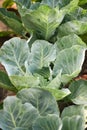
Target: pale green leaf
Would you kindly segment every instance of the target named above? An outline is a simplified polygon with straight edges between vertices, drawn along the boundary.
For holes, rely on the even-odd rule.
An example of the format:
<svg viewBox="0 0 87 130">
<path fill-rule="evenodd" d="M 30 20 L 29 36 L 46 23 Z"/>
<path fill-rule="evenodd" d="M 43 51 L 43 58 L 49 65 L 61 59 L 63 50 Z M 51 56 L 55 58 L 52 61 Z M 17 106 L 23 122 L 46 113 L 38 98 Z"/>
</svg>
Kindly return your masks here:
<svg viewBox="0 0 87 130">
<path fill-rule="evenodd" d="M 60 69 L 61 71 L 61 76 L 62 74 L 61 81 L 66 83 L 70 81 L 70 80 L 78 75 L 81 70 L 85 55 L 85 51 L 84 47 L 76 45 L 70 48 L 66 49 L 65 49 L 61 51 L 60 52 L 57 56 L 56 60 L 54 65 L 53 74 L 56 75 L 59 73 L 60 73 Z"/>
<path fill-rule="evenodd" d="M 79 106 L 73 105 L 72 106 L 66 107 L 63 111 L 61 115 L 61 117 L 62 119 L 66 117 L 78 116 L 78 115 L 82 117 L 84 120 L 84 113 L 85 115 L 84 110 L 84 106 L 80 106 L 79 104 Z"/>
<path fill-rule="evenodd" d="M 20 9 L 24 8 L 22 9 L 26 8 L 24 9 L 29 9 L 31 5 L 31 0 L 14 0 L 17 4 L 18 5 L 22 8 Z"/>
<path fill-rule="evenodd" d="M 32 88 L 28 89 L 24 89 L 18 92 L 17 97 L 21 99 L 23 103 L 26 103 L 27 102 L 32 104 L 38 111 L 41 116 L 45 116 L 49 114 L 55 114 L 59 115 L 58 107 L 55 99 L 48 91 L 42 89 L 36 88 Z"/>
<path fill-rule="evenodd" d="M 4 130 L 11 130 L 15 129 L 19 127 L 20 128 L 21 126 L 21 128 L 26 130 L 32 127 L 32 125 L 37 117 L 39 116 L 37 111 L 32 105 L 28 103 L 22 104 L 22 103 L 18 98 L 14 97 L 7 97 L 4 101 L 4 109 L 0 111 L 0 127 Z"/>
<path fill-rule="evenodd" d="M 59 31 L 59 36 L 63 36 L 66 35 L 73 33 L 78 34 L 76 35 L 81 35 L 87 32 L 87 10 L 84 9 L 80 7 L 76 7 L 76 8 L 73 12 L 69 12 L 65 17 L 64 22 L 59 28 L 58 33 Z"/>
<path fill-rule="evenodd" d="M 74 20 L 85 21 L 87 21 L 87 10 L 84 9 L 78 6 L 74 9 L 76 10 L 73 10 L 73 12 L 68 13 L 65 17 L 64 21 L 66 22 Z"/>
<path fill-rule="evenodd" d="M 42 69 L 44 67 L 48 67 L 50 63 L 51 62 L 55 60 L 56 56 L 56 46 L 49 43 L 49 42 L 42 40 L 38 40 L 36 41 L 32 44 L 31 51 L 31 65 L 29 62 L 30 66 L 29 64 L 29 70 L 31 70 L 31 72 L 35 72 L 35 69 L 37 73 L 38 69 Z M 40 74 L 40 71 L 39 72 Z"/>
<path fill-rule="evenodd" d="M 67 96 L 71 93 L 69 90 L 70 89 L 59 89 L 55 88 L 51 87 L 53 88 L 47 86 L 46 87 L 42 87 L 43 89 L 49 91 L 51 94 L 52 92 L 52 95 L 57 99 L 55 100 L 60 100 Z"/>
<path fill-rule="evenodd" d="M 56 89 L 60 87 L 61 83 L 61 73 L 59 73 L 55 78 L 50 81 L 47 87 L 49 88 L 53 88 Z"/>
<path fill-rule="evenodd" d="M 81 35 L 87 33 L 87 21 L 86 21 L 85 21 L 74 20 L 67 22 L 63 24 L 59 27 L 59 36 L 62 36 L 67 35 L 73 33 L 78 34 L 76 35 Z"/>
<path fill-rule="evenodd" d="M 58 0 L 42 0 L 41 4 L 47 5 L 53 8 L 55 8 L 57 5 L 58 7 L 58 5 L 60 1 Z"/>
<path fill-rule="evenodd" d="M 85 128 L 83 121 L 81 116 L 78 115 L 78 116 L 67 117 L 63 118 L 63 126 L 62 130 L 84 130 Z"/>
<path fill-rule="evenodd" d="M 75 130 L 80 130 L 78 129 L 83 130 L 84 130 L 85 126 L 85 119 L 84 106 L 80 106 L 72 105 L 73 106 L 66 107 L 63 111 L 61 116 L 62 118 L 63 123 L 63 127 L 62 130 L 67 130 L 65 129 L 69 130 L 73 130 L 73 125 Z"/>
<path fill-rule="evenodd" d="M 63 9 L 66 13 L 70 13 L 74 11 L 78 5 L 79 0 L 65 0 L 67 1 L 63 0 L 61 1 L 64 1 L 59 3 L 61 3 L 60 6 L 62 7 L 62 11 Z"/>
<path fill-rule="evenodd" d="M 77 81 L 73 81 L 70 86 L 69 88 L 71 92 L 71 94 L 69 98 L 74 102 L 72 103 L 78 104 L 82 104 L 86 105 L 87 103 L 87 81 L 83 80 L 79 80 Z"/>
<path fill-rule="evenodd" d="M 57 50 L 58 54 L 59 52 L 60 51 L 64 49 L 72 47 L 74 45 L 80 45 L 86 47 L 86 44 L 82 41 L 80 37 L 79 38 L 76 34 L 73 34 L 69 35 L 59 38 L 56 42 L 58 52 Z"/>
<path fill-rule="evenodd" d="M 48 67 L 43 67 L 42 69 L 38 69 L 35 71 L 38 75 L 39 73 L 39 76 L 41 76 L 46 79 L 48 79 L 50 76 L 50 71 Z"/>
<path fill-rule="evenodd" d="M 18 38 L 13 38 L 5 42 L 3 46 L 1 47 L 0 54 L 0 61 L 4 66 L 9 76 L 12 75 L 25 75 L 26 71 L 26 67 L 25 65 L 27 58 L 28 60 L 29 54 L 29 48 L 27 43 L 26 40 L 25 40 Z"/>
<path fill-rule="evenodd" d="M 49 115 L 45 117 L 39 117 L 35 122 L 33 128 L 33 130 L 61 130 L 62 126 L 62 123 L 60 119 L 57 115 Z"/>
<path fill-rule="evenodd" d="M 9 77 L 12 83 L 16 88 L 18 90 L 25 88 L 36 87 L 40 84 L 40 82 L 39 77 L 36 77 L 32 75 L 21 76 L 15 75 L 16 76 L 11 76 Z"/>
<path fill-rule="evenodd" d="M 34 33 L 36 33 L 39 39 L 40 37 L 46 40 L 49 40 L 51 36 L 53 36 L 56 30 L 56 29 L 62 21 L 64 17 L 65 13 L 61 10 L 59 10 L 55 8 L 53 9 L 45 5 L 44 6 L 40 6 L 37 10 L 31 11 L 26 11 L 25 14 L 22 15 L 22 20 L 25 26 L 30 33 L 30 30 L 34 31 Z"/>
<path fill-rule="evenodd" d="M 59 8 L 63 8 L 68 9 L 68 10 L 77 6 L 78 2 L 78 0 L 42 0 L 41 4 L 44 4 L 49 6 L 53 8 L 57 7 L 58 5 Z M 70 7 L 71 7 L 71 8 L 70 9 Z"/>
</svg>

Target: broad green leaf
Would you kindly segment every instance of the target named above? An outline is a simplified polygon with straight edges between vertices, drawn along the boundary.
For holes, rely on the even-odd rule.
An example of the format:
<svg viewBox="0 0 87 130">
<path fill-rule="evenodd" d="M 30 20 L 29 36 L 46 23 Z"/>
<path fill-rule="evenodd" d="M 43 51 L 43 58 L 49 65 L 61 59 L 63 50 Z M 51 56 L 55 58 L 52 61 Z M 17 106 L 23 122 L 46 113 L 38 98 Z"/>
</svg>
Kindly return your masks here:
<svg viewBox="0 0 87 130">
<path fill-rule="evenodd" d="M 63 1 L 59 3 L 61 3 L 60 6 L 62 6 L 64 8 L 69 10 L 70 7 L 70 11 L 72 9 L 73 10 L 78 4 L 79 0 L 65 0 L 67 1 L 63 0 L 61 0 Z"/>
<path fill-rule="evenodd" d="M 35 10 L 39 8 L 40 4 L 40 2 L 35 2 L 31 4 L 30 8 L 31 10 Z"/>
<path fill-rule="evenodd" d="M 61 83 L 61 73 L 59 73 L 55 78 L 50 81 L 47 87 L 50 88 L 58 89 L 60 87 Z"/>
<path fill-rule="evenodd" d="M 55 78 L 48 82 L 48 84 L 46 86 L 44 85 L 40 87 L 43 88 L 45 90 L 47 90 L 52 93 L 52 95 L 57 99 L 55 100 L 60 100 L 64 98 L 65 97 L 70 94 L 70 93 L 69 89 L 59 89 L 61 85 L 61 73 L 59 73 Z"/>
<path fill-rule="evenodd" d="M 59 30 L 59 36 L 62 36 L 67 35 L 73 33 L 80 35 L 81 35 L 87 32 L 87 23 L 86 25 L 87 21 L 87 10 L 84 9 L 80 7 L 76 7 L 76 8 L 73 12 L 69 12 L 68 15 L 65 16 L 64 23 L 60 26 L 58 32 Z"/>
<path fill-rule="evenodd" d="M 62 119 L 66 117 L 78 116 L 78 115 L 82 117 L 84 120 L 84 113 L 85 115 L 84 110 L 84 106 L 80 106 L 79 104 L 79 106 L 74 105 L 64 108 L 63 113 L 62 111 L 61 117 Z"/>
<path fill-rule="evenodd" d="M 4 66 L 9 76 L 12 75 L 25 75 L 26 71 L 25 63 L 29 56 L 29 48 L 27 43 L 26 40 L 25 40 L 18 38 L 13 38 L 5 42 L 3 46 L 1 47 L 0 54 L 0 61 Z"/>
<path fill-rule="evenodd" d="M 31 0 L 13 0 L 18 4 L 16 5 L 20 5 L 18 6 L 22 8 L 20 9 L 25 9 L 23 8 L 28 9 L 29 9 L 31 5 Z"/>
<path fill-rule="evenodd" d="M 86 105 L 87 103 L 87 81 L 83 80 L 79 80 L 77 81 L 73 81 L 70 86 L 69 88 L 71 92 L 71 94 L 69 98 L 73 101 L 73 103 L 77 104 L 81 104 Z"/>
<path fill-rule="evenodd" d="M 46 87 L 42 87 L 43 89 L 49 91 L 51 94 L 52 92 L 52 94 L 56 99 L 57 100 L 61 100 L 62 99 L 71 93 L 69 90 L 70 89 L 61 89 L 53 88 L 53 85 L 52 88 L 47 86 Z"/>
<path fill-rule="evenodd" d="M 5 72 L 0 71 L 0 87 L 1 87 L 8 90 L 12 91 L 17 92 L 17 90 L 13 85 L 10 80 L 8 76 Z"/>
<path fill-rule="evenodd" d="M 39 0 L 38 2 L 34 2 L 31 0 L 13 0 L 15 1 L 17 5 L 18 11 L 21 16 L 27 12 L 31 10 L 35 10 L 39 8 L 40 4 Z"/>
<path fill-rule="evenodd" d="M 43 67 L 42 69 L 38 69 L 37 68 L 36 73 L 42 76 L 46 79 L 48 79 L 50 76 L 50 71 L 48 67 Z"/>
<path fill-rule="evenodd" d="M 4 130 L 11 130 L 15 129 L 19 127 L 19 128 L 22 127 L 22 129 L 26 130 L 32 127 L 32 126 L 34 122 L 37 118 L 39 115 L 38 116 L 38 111 L 30 104 L 28 103 L 22 104 L 21 100 L 16 97 L 7 97 L 4 101 L 4 109 L 0 111 L 0 127 Z"/>
<path fill-rule="evenodd" d="M 75 34 L 70 34 L 72 35 L 68 35 L 58 39 L 56 42 L 58 53 L 60 53 L 58 52 L 64 49 L 72 47 L 74 45 L 80 45 L 86 47 L 86 44 L 82 41 L 80 37 L 79 37 Z"/>
<path fill-rule="evenodd" d="M 78 5 L 79 0 L 65 0 L 67 1 L 63 0 L 62 1 L 64 2 L 60 2 L 60 7 L 62 7 L 62 11 L 63 10 L 67 13 L 73 12 L 74 9 L 75 11 L 75 9 Z"/>
<path fill-rule="evenodd" d="M 16 76 L 18 75 L 14 76 L 11 76 L 9 77 L 12 83 L 16 88 L 18 90 L 20 90 L 24 88 L 37 87 L 40 83 L 39 77 L 36 77 L 32 75 L 20 76 Z"/>
<path fill-rule="evenodd" d="M 42 69 L 44 67 L 48 67 L 50 63 L 51 62 L 55 60 L 56 56 L 56 46 L 49 43 L 49 42 L 42 40 L 38 40 L 36 41 L 32 44 L 31 51 L 31 65 L 29 62 L 30 66 L 29 64 L 29 71 L 30 69 L 32 73 L 35 72 L 35 69 L 37 73 L 38 69 Z M 40 71 L 39 72 L 40 74 Z"/>
<path fill-rule="evenodd" d="M 65 17 L 64 21 L 66 22 L 76 20 L 83 21 L 87 21 L 87 10 L 84 9 L 78 6 L 74 9 L 76 10 L 73 10 L 73 12 L 68 13 Z"/>
<path fill-rule="evenodd" d="M 38 74 L 35 74 L 36 77 L 39 77 L 40 82 L 39 86 L 42 88 L 43 86 L 47 86 L 49 83 L 48 79 L 46 79 L 42 76 Z"/>
<path fill-rule="evenodd" d="M 49 115 L 45 117 L 39 117 L 35 122 L 33 128 L 33 130 L 61 130 L 62 126 L 62 123 L 60 119 L 57 115 Z"/>
<path fill-rule="evenodd" d="M 78 0 L 42 0 L 41 4 L 44 4 L 49 6 L 53 8 L 57 7 L 58 5 L 59 8 L 63 8 L 62 7 L 69 10 L 69 6 L 70 7 L 72 7 L 70 9 L 76 7 L 78 3 Z"/>
<path fill-rule="evenodd" d="M 59 0 L 42 0 L 41 4 L 47 5 L 53 8 L 57 7 L 59 3 Z"/>
<path fill-rule="evenodd" d="M 23 36 L 24 34 L 25 36 L 25 30 L 23 26 L 21 21 L 18 16 L 15 15 L 15 13 L 7 11 L 6 9 L 2 8 L 0 8 L 0 20 L 3 22 L 14 31 L 14 32 L 19 34 Z"/>
<path fill-rule="evenodd" d="M 61 81 L 66 83 L 70 81 L 70 80 L 78 75 L 81 70 L 85 55 L 85 51 L 84 47 L 76 45 L 70 48 L 66 49 L 65 49 L 61 51 L 60 52 L 57 56 L 56 60 L 54 65 L 53 74 L 56 75 L 59 73 L 60 73 L 60 69 L 61 71 Z"/>
<path fill-rule="evenodd" d="M 30 33 L 30 30 L 34 31 L 34 33 L 36 33 L 39 39 L 40 37 L 46 40 L 49 40 L 51 36 L 53 36 L 56 30 L 56 29 L 62 21 L 64 17 L 64 13 L 65 14 L 62 10 L 59 10 L 55 8 L 53 9 L 45 5 L 44 6 L 40 6 L 37 10 L 31 11 L 26 11 L 25 14 L 24 14 L 20 17 L 22 17 L 22 20 L 25 26 Z"/>
<path fill-rule="evenodd" d="M 59 27 L 59 36 L 62 36 L 74 33 L 78 35 L 81 35 L 87 33 L 87 21 L 86 21 L 85 21 L 74 20 L 67 22 L 63 24 Z"/>
<path fill-rule="evenodd" d="M 83 121 L 81 116 L 77 115 L 79 116 L 66 117 L 62 119 L 64 120 L 61 121 L 63 121 L 63 125 L 62 130 L 84 130 L 85 128 Z"/>
<path fill-rule="evenodd" d="M 73 125 L 75 130 L 80 130 L 78 129 L 83 130 L 84 130 L 85 126 L 85 119 L 84 106 L 80 106 L 72 105 L 73 106 L 66 107 L 63 111 L 61 116 L 62 118 L 63 123 L 63 127 L 62 130 L 73 130 Z"/>
<path fill-rule="evenodd" d="M 24 89 L 18 92 L 17 97 L 21 99 L 23 103 L 26 103 L 27 102 L 32 104 L 38 111 L 41 116 L 45 116 L 49 114 L 55 114 L 59 115 L 58 107 L 55 99 L 48 91 L 42 89 L 36 88 L 32 88 L 28 89 Z"/>
</svg>

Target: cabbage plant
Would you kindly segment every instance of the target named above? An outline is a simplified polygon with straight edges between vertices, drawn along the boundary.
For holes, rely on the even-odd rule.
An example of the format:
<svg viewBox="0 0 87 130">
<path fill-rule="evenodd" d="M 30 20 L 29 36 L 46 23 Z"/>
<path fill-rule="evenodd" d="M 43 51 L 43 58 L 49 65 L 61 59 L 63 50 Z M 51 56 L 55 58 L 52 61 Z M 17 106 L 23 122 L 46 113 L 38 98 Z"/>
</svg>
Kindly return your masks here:
<svg viewBox="0 0 87 130">
<path fill-rule="evenodd" d="M 17 4 L 19 14 L 20 18 L 16 15 L 10 12 L 3 8 L 0 9 L 0 19 L 16 32 L 22 36 L 21 38 L 17 37 L 12 38 L 4 43 L 0 50 L 0 63 L 5 67 L 6 73 L 1 71 L 0 72 L 0 86 L 15 93 L 15 96 L 8 96 L 3 102 L 3 107 L 0 111 L 0 128 L 3 130 L 74 130 L 85 130 L 87 117 L 86 115 L 87 103 L 87 80 L 76 80 L 76 78 L 82 70 L 83 63 L 85 58 L 85 53 L 87 46 L 78 35 L 81 35 L 87 32 L 86 22 L 87 16 L 87 11 L 79 6 L 79 0 L 70 0 L 66 1 L 62 0 L 44 0 L 37 2 L 33 2 L 30 0 L 25 1 L 23 0 L 14 0 Z M 67 107 L 63 107 L 66 103 Z M 29 36 L 25 34 L 30 34 L 30 38 Z M 72 104 L 68 106 L 67 104 Z"/>
</svg>

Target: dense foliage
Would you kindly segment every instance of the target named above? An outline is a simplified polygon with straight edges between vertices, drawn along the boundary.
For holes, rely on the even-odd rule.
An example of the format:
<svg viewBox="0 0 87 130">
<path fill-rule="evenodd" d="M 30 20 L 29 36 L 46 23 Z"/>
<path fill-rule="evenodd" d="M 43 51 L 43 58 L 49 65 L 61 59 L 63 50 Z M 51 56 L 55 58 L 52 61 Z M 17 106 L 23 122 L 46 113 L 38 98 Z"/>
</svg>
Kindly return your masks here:
<svg viewBox="0 0 87 130">
<path fill-rule="evenodd" d="M 17 16 L 15 13 L 7 11 L 4 7 L 0 9 L 0 19 L 18 34 L 22 37 L 21 38 L 15 37 L 7 41 L 3 45 L 0 50 L 0 62 L 5 68 L 7 73 L 3 72 L 0 72 L 0 86 L 11 91 L 15 92 L 16 96 L 7 97 L 3 103 L 3 109 L 0 110 L 0 128 L 3 130 L 74 130 L 85 130 L 86 126 L 86 117 L 87 117 L 85 112 L 87 108 L 87 80 L 76 80 L 76 78 L 82 70 L 82 66 L 85 58 L 85 53 L 87 46 L 85 42 L 80 37 L 87 33 L 87 10 L 83 8 L 87 1 L 71 0 L 63 1 L 65 0 L 44 0 L 36 2 L 32 2 L 31 0 L 15 0 L 18 10 L 19 15 Z M 63 112 L 61 106 L 64 103 L 73 105 L 66 107 L 63 106 Z"/>
</svg>

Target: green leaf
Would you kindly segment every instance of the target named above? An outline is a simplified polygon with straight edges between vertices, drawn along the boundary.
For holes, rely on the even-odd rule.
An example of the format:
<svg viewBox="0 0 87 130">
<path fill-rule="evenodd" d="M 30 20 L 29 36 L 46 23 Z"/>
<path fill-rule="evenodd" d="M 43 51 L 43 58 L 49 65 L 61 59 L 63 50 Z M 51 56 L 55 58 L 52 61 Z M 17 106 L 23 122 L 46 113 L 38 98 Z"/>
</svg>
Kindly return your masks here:
<svg viewBox="0 0 87 130">
<path fill-rule="evenodd" d="M 71 94 L 69 98 L 73 101 L 73 103 L 77 104 L 81 104 L 86 105 L 87 103 L 87 81 L 83 80 L 79 80 L 77 81 L 73 81 L 70 86 L 69 88 L 71 92 Z"/>
<path fill-rule="evenodd" d="M 78 115 L 78 116 L 67 117 L 63 118 L 63 126 L 62 130 L 74 130 L 72 129 L 77 130 L 84 130 L 85 128 L 84 124 L 83 126 L 83 121 L 81 116 Z"/>
<path fill-rule="evenodd" d="M 35 122 L 33 128 L 33 130 L 61 130 L 62 126 L 62 123 L 60 119 L 57 115 L 49 115 L 45 117 L 39 117 Z"/>
<path fill-rule="evenodd" d="M 57 7 L 59 3 L 59 0 L 42 0 L 41 4 L 47 5 L 53 8 Z"/>
<path fill-rule="evenodd" d="M 59 50 L 56 52 L 60 53 L 58 52 L 64 49 L 72 47 L 74 45 L 80 45 L 86 47 L 86 44 L 82 41 L 80 37 L 79 37 L 75 34 L 71 34 L 69 35 L 68 35 L 58 39 L 56 42 L 57 46 L 57 50 Z"/>
<path fill-rule="evenodd" d="M 78 6 L 74 9 L 76 10 L 73 10 L 73 12 L 68 13 L 65 17 L 64 21 L 66 22 L 75 20 L 79 21 L 77 20 L 82 21 L 83 21 L 87 20 L 87 10 L 84 9 Z"/>
<path fill-rule="evenodd" d="M 25 65 L 26 67 L 25 63 L 29 56 L 29 48 L 27 43 L 26 40 L 25 40 L 18 38 L 14 38 L 10 39 L 11 40 L 5 42 L 3 46 L 1 47 L 0 54 L 0 62 L 4 65 L 7 72 L 9 76 L 14 75 L 25 75 L 26 73 L 26 69 Z"/>
<path fill-rule="evenodd" d="M 63 24 L 59 27 L 59 36 L 62 36 L 74 33 L 78 35 L 81 35 L 87 33 L 87 22 L 83 21 L 76 20 L 72 20 L 72 21 L 67 22 Z"/>
<path fill-rule="evenodd" d="M 87 3 L 87 0 L 79 0 L 79 5 L 83 5 Z"/>
<path fill-rule="evenodd" d="M 74 129 L 79 130 L 84 130 L 85 126 L 85 117 L 84 110 L 84 106 L 80 106 L 72 105 L 73 106 L 66 107 L 63 111 L 61 117 L 62 115 L 63 126 L 62 130 L 66 130 L 64 129 L 69 130 L 73 130 L 73 125 L 74 127 Z"/>
<path fill-rule="evenodd" d="M 51 88 L 47 86 L 46 87 L 42 87 L 43 89 L 49 91 L 51 94 L 52 92 L 52 94 L 56 99 L 57 100 L 61 100 L 62 99 L 71 93 L 69 90 L 70 89 L 60 89 L 60 90 L 56 88 L 51 87 L 53 88 Z"/>
<path fill-rule="evenodd" d="M 12 83 L 16 88 L 18 90 L 25 88 L 36 87 L 38 86 L 40 82 L 39 77 L 36 77 L 32 75 L 20 76 L 16 76 L 18 75 L 14 76 L 11 76 L 9 77 Z"/>
<path fill-rule="evenodd" d="M 10 80 L 8 76 L 5 72 L 0 71 L 0 87 L 1 87 L 8 90 L 12 91 L 17 92 L 17 90 L 13 85 Z"/>
<path fill-rule="evenodd" d="M 11 129 L 14 130 L 28 130 L 28 128 L 16 127 L 18 128 Z M 29 130 L 30 130 L 30 129 L 29 128 Z"/>
<path fill-rule="evenodd" d="M 78 75 L 81 70 L 85 55 L 85 51 L 84 47 L 76 45 L 72 47 L 67 49 L 62 50 L 57 56 L 56 60 L 54 65 L 53 74 L 56 75 L 61 72 L 62 77 L 61 75 L 61 81 L 65 83 L 69 82 L 70 80 Z"/>
<path fill-rule="evenodd" d="M 22 10 L 22 8 L 25 9 L 23 8 L 28 9 L 29 9 L 31 5 L 31 0 L 25 0 L 27 1 L 23 0 L 13 0 L 15 1 L 18 6 L 19 4 L 19 8 L 20 6 Z"/>
<path fill-rule="evenodd" d="M 65 0 L 67 1 L 63 0 L 62 1 L 64 2 L 60 2 L 60 8 L 61 6 L 63 10 L 67 13 L 73 12 L 73 10 L 75 10 L 78 5 L 79 0 Z"/>
<path fill-rule="evenodd" d="M 49 40 L 51 36 L 53 36 L 56 30 L 56 29 L 62 21 L 64 17 L 64 13 L 65 14 L 62 10 L 59 10 L 55 8 L 53 9 L 45 5 L 44 6 L 40 6 L 37 10 L 31 11 L 26 11 L 25 14 L 22 14 L 22 20 L 25 26 L 30 33 L 30 30 L 34 31 L 37 35 L 39 39 L 40 37 L 46 40 Z"/>
<path fill-rule="evenodd" d="M 86 24 L 87 18 L 87 10 L 84 9 L 80 7 L 76 7 L 76 10 L 75 8 L 73 12 L 70 12 L 65 16 L 64 23 L 60 26 L 58 32 L 59 30 L 59 36 L 62 36 L 67 35 L 73 33 L 78 34 L 76 35 L 81 35 L 87 32 L 87 22 Z"/>
<path fill-rule="evenodd" d="M 58 5 L 59 8 L 63 8 L 68 9 L 68 10 L 77 6 L 78 2 L 78 0 L 65 0 L 67 1 L 63 0 L 59 1 L 61 0 L 42 0 L 41 4 L 47 5 L 53 8 L 57 7 Z M 70 9 L 70 7 L 71 7 L 71 8 Z"/>
<path fill-rule="evenodd" d="M 48 79 L 50 76 L 50 72 L 48 67 L 44 67 L 41 69 L 36 70 L 36 73 L 42 76 L 46 79 Z"/>
<path fill-rule="evenodd" d="M 29 89 L 24 89 L 18 92 L 17 97 L 21 99 L 23 103 L 26 103 L 27 102 L 32 104 L 38 111 L 41 116 L 45 116 L 49 114 L 55 114 L 59 115 L 58 107 L 55 99 L 48 91 L 37 88 L 31 88 Z"/>
<path fill-rule="evenodd" d="M 30 7 L 31 10 L 35 10 L 39 8 L 40 4 L 40 2 L 33 2 Z"/>
<path fill-rule="evenodd" d="M 50 88 L 58 89 L 60 87 L 61 83 L 61 73 L 59 73 L 55 78 L 50 81 L 47 87 Z"/>
<path fill-rule="evenodd" d="M 0 37 L 4 37 L 8 36 L 8 37 L 13 34 L 14 34 L 14 32 L 9 30 L 8 32 L 7 30 L 5 31 L 0 30 Z"/>
<path fill-rule="evenodd" d="M 19 127 L 20 128 L 21 126 L 23 130 L 24 129 L 26 130 L 32 127 L 32 125 L 37 118 L 39 116 L 37 111 L 36 108 L 35 108 L 30 104 L 28 103 L 22 104 L 22 102 L 20 101 L 21 100 L 15 97 L 7 97 L 4 101 L 4 109 L 0 111 L 0 127 L 4 130 L 11 130 L 15 129 Z"/>
<path fill-rule="evenodd" d="M 0 8 L 0 20 L 13 30 L 14 32 L 23 36 L 24 34 L 25 36 L 25 30 L 20 19 L 19 18 L 15 13 L 7 11 L 6 9 L 2 8 Z"/>
<path fill-rule="evenodd" d="M 39 69 L 42 69 L 44 67 L 48 67 L 50 63 L 51 62 L 55 60 L 56 56 L 56 46 L 49 43 L 49 42 L 43 40 L 39 40 L 35 41 L 32 45 L 31 52 L 31 64 L 29 65 L 29 69 L 32 73 L 35 72 L 36 69 L 36 73 Z M 40 71 L 39 72 L 40 74 Z"/>
<path fill-rule="evenodd" d="M 14 4 L 13 0 L 5 0 L 3 3 L 3 7 L 6 8 L 10 7 Z"/>
<path fill-rule="evenodd" d="M 82 117 L 84 120 L 84 106 L 80 106 L 79 104 L 79 106 L 73 105 L 72 106 L 66 107 L 63 111 L 61 115 L 61 117 L 62 119 L 66 117 L 78 116 L 78 115 Z"/>
</svg>

